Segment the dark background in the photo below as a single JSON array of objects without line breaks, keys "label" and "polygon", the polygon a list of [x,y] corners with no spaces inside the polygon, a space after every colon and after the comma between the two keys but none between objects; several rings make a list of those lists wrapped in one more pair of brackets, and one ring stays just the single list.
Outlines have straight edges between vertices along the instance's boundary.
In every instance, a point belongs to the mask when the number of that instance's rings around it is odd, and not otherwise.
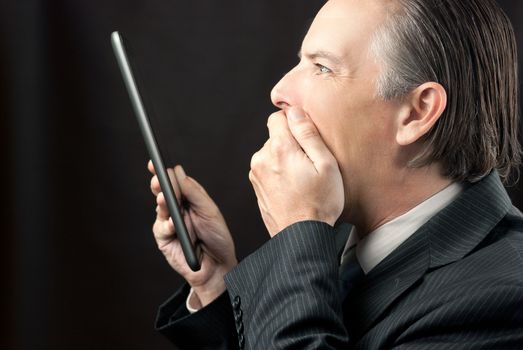
[{"label": "dark background", "polygon": [[[110,1],[27,1],[4,0],[0,8],[0,138],[2,201],[0,228],[0,266],[2,276],[0,349],[167,349],[172,348],[153,328],[156,309],[182,282],[157,250],[151,233],[155,204],[149,189],[150,176],[146,170],[147,155],[110,47],[109,34],[117,28],[131,40],[149,106],[153,109],[161,143],[171,161],[183,164],[187,172],[201,182],[222,209],[234,237],[239,258],[245,257],[268,238],[258,212],[255,197],[247,177],[251,155],[262,146],[266,138],[266,118],[274,109],[269,98],[271,87],[297,60],[296,54],[308,25],[323,2],[319,0],[160,1],[156,0]],[[514,21],[520,39],[523,31],[517,20],[523,15],[523,6],[519,0],[499,1]],[[509,190],[516,204],[523,203],[518,186]]]}]

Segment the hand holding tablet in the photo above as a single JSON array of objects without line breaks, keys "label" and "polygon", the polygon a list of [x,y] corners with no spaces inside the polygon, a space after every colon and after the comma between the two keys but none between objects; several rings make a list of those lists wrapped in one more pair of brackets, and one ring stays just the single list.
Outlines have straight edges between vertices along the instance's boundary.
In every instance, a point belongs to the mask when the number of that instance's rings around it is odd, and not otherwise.
[{"label": "hand holding tablet", "polygon": [[173,189],[170,181],[155,137],[138,89],[136,81],[132,71],[128,56],[124,45],[122,36],[117,32],[113,32],[111,36],[112,46],[134,109],[140,128],[160,184],[171,217],[174,223],[176,234],[181,244],[187,263],[194,272],[200,270],[200,263],[197,257],[186,227]]}]

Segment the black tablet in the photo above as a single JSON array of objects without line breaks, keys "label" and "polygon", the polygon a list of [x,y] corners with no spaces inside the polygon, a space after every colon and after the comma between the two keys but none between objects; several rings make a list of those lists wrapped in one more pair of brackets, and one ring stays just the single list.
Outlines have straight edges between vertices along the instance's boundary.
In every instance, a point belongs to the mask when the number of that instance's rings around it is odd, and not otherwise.
[{"label": "black tablet", "polygon": [[124,40],[119,32],[115,31],[111,35],[112,46],[123,77],[124,82],[130,97],[133,108],[149,154],[157,174],[162,192],[163,192],[170,215],[173,220],[177,236],[181,244],[184,255],[188,264],[193,271],[199,271],[200,265],[188,233],[173,189],[166,170],[160,150],[153,131],[136,83],[129,60],[124,44]]}]

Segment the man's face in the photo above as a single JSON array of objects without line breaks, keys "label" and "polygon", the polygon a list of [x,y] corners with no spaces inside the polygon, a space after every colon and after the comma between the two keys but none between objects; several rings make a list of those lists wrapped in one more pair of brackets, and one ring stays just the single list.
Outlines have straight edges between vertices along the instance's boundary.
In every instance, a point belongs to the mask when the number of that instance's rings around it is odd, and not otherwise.
[{"label": "man's face", "polygon": [[350,210],[347,205],[356,206],[359,199],[359,192],[379,181],[387,171],[394,156],[394,118],[390,117],[398,110],[398,103],[384,101],[376,96],[375,82],[380,70],[380,63],[376,62],[370,48],[372,35],[384,17],[383,5],[376,1],[342,0],[330,0],[318,13],[302,44],[300,61],[274,88],[271,94],[272,101],[277,107],[297,106],[302,108],[313,120],[327,145],[337,159],[343,176],[346,195],[346,212]]}]

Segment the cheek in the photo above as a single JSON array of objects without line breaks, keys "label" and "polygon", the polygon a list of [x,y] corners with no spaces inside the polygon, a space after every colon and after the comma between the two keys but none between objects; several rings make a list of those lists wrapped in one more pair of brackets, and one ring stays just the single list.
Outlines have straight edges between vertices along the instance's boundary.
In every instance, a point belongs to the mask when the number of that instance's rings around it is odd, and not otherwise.
[{"label": "cheek", "polygon": [[333,99],[329,96],[314,96],[317,98],[319,97],[323,99],[318,103],[308,109],[308,113],[318,129],[325,143],[329,149],[338,160],[343,158],[346,154],[347,150],[347,139],[352,137],[352,131],[350,126],[351,122],[347,115],[346,109],[341,106],[337,100]]},{"label": "cheek", "polygon": [[366,157],[373,157],[377,154],[383,153],[387,146],[391,135],[389,109],[386,103],[374,99],[374,88],[369,80],[335,81],[319,76],[310,76],[300,80],[294,92],[294,102],[300,105],[308,114],[314,122],[327,146],[340,162],[350,161],[354,162]]},{"label": "cheek", "polygon": [[302,92],[301,97],[302,108],[307,112],[320,130],[326,132],[335,124],[339,122],[339,116],[345,113],[347,98],[347,94],[343,92],[332,83],[321,77],[315,76],[308,79],[302,79],[300,88]]},{"label": "cheek", "polygon": [[333,153],[338,153],[338,149],[340,145],[340,141],[344,140],[351,132],[352,119],[358,116],[357,107],[351,99],[350,95],[346,92],[335,89],[331,86],[320,88],[317,87],[313,90],[308,90],[310,91],[304,99],[304,109],[309,115],[316,125],[327,145]]},{"label": "cheek", "polygon": [[366,163],[388,151],[392,135],[391,122],[387,108],[378,102],[369,99],[359,95],[339,92],[327,94],[318,93],[311,95],[307,101],[309,105],[307,111],[318,128],[323,139],[342,167],[346,164]]}]

